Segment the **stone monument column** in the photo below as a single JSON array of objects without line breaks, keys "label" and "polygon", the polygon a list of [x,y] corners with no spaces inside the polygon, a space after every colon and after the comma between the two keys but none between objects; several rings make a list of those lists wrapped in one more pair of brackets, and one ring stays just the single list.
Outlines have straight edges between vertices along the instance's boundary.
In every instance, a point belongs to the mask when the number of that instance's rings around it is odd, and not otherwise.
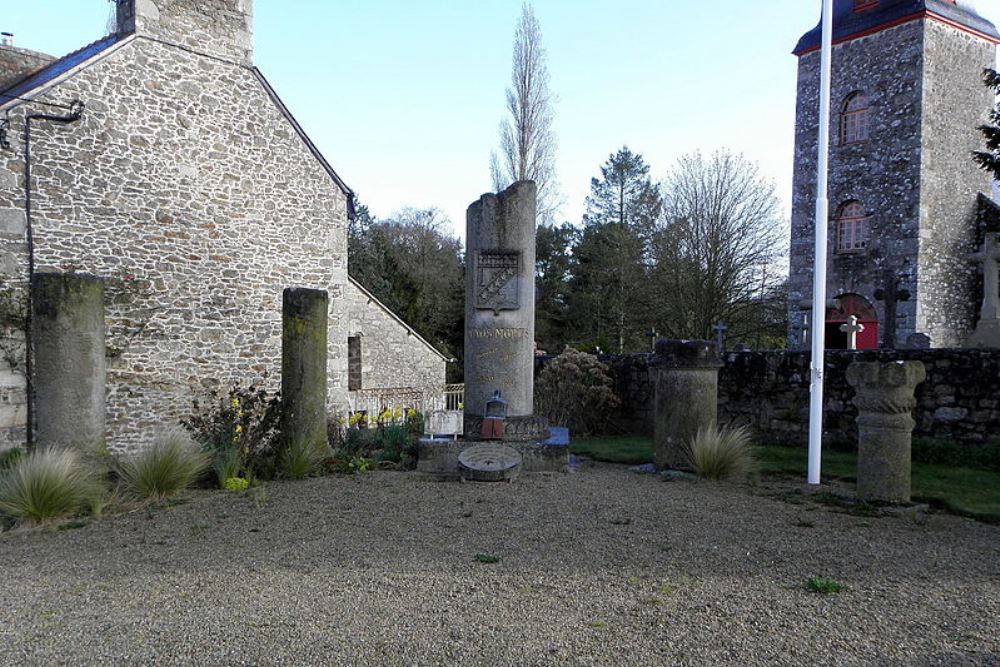
[{"label": "stone monument column", "polygon": [[507,402],[508,415],[504,440],[528,440],[549,437],[545,419],[533,417],[535,224],[536,220],[536,185],[530,181],[520,181],[498,194],[485,194],[467,209],[467,263],[465,321],[465,370],[464,429],[466,439],[479,439],[485,405],[499,390],[501,399]]},{"label": "stone monument column", "polygon": [[916,403],[913,389],[927,378],[924,364],[918,361],[872,362],[856,362],[849,366],[846,373],[847,381],[857,391],[853,401],[859,411],[857,422],[859,431],[857,489],[858,497],[866,501],[895,502],[909,502],[911,493],[911,455],[912,433],[915,423],[911,415]]},{"label": "stone monument column", "polygon": [[106,445],[105,416],[106,353],[103,281],[95,276],[67,273],[37,273],[32,276],[32,336],[35,364],[33,375],[34,404],[35,442],[39,448],[73,447],[87,454],[96,454]]},{"label": "stone monument column", "polygon": [[664,339],[656,342],[653,366],[655,375],[654,398],[654,428],[655,464],[658,469],[684,469],[689,467],[688,446],[699,429],[716,422],[718,410],[718,372],[722,365],[713,342],[696,340],[690,341]]},{"label": "stone monument column", "polygon": [[324,290],[301,288],[286,288],[283,292],[282,368],[281,385],[282,410],[281,427],[283,444],[325,445],[327,437],[326,423],[327,365],[328,293]]}]

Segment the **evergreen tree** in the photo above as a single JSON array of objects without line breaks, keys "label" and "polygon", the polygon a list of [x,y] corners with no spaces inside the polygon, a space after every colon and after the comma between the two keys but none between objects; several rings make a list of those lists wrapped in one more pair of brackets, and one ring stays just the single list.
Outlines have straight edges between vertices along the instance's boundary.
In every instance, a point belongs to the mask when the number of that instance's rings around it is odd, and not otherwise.
[{"label": "evergreen tree", "polygon": [[649,177],[649,169],[641,155],[623,147],[601,167],[601,178],[591,179],[591,195],[587,198],[583,229],[573,250],[574,258],[570,317],[579,342],[598,346],[607,351],[645,350],[644,330],[651,324],[649,312],[651,297],[647,284],[651,254],[651,241],[662,206],[659,188]]},{"label": "evergreen tree", "polygon": [[577,234],[577,229],[568,222],[560,226],[543,225],[538,227],[536,235],[536,268],[535,285],[536,293],[535,338],[540,348],[550,353],[560,353],[565,345],[568,314],[570,282],[570,273],[572,264],[570,252]]},{"label": "evergreen tree", "polygon": [[[1000,102],[994,106],[990,114],[990,124],[980,126],[979,129],[985,137],[987,151],[975,151],[972,156],[980,167],[991,174],[994,180],[1000,180]],[[993,69],[989,68],[984,70],[983,77],[985,85],[994,91],[995,95],[1000,96],[1000,73]]]}]

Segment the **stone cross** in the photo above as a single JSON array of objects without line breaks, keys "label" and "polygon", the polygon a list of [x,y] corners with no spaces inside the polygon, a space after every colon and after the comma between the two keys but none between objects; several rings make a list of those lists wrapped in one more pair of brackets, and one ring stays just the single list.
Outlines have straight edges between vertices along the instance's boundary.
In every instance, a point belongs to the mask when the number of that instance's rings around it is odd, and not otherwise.
[{"label": "stone cross", "polygon": [[899,302],[908,301],[911,296],[909,290],[900,287],[901,282],[891,269],[886,269],[884,276],[884,287],[875,290],[874,295],[875,299],[884,302],[885,315],[883,332],[882,333],[884,348],[894,349],[897,345],[897,334],[896,330],[897,308]]},{"label": "stone cross", "polygon": [[725,351],[725,342],[724,335],[728,330],[728,326],[721,321],[719,321],[713,328],[713,330],[716,334],[716,342],[717,354],[721,357]]},{"label": "stone cross", "polygon": [[969,259],[983,262],[983,290],[984,296],[981,313],[981,320],[995,320],[1000,318],[1000,294],[998,294],[998,283],[1000,283],[1000,272],[998,272],[998,260],[1000,260],[1000,245],[998,241],[999,234],[991,233],[986,235],[983,247],[980,251],[969,256]]},{"label": "stone cross", "polygon": [[854,314],[847,317],[847,322],[839,327],[841,331],[847,334],[847,350],[857,350],[857,334],[865,330],[865,326],[858,323],[858,319]]}]

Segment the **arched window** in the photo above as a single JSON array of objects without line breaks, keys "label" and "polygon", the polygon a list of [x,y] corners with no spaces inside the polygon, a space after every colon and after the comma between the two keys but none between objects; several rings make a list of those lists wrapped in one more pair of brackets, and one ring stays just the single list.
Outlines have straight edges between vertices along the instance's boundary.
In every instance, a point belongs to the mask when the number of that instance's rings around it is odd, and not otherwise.
[{"label": "arched window", "polygon": [[837,216],[837,251],[844,251],[860,250],[866,247],[868,232],[868,217],[858,201],[849,201],[842,205]]},{"label": "arched window", "polygon": [[869,107],[867,98],[862,92],[855,92],[848,96],[843,105],[841,114],[840,133],[841,145],[866,140],[869,136]]}]

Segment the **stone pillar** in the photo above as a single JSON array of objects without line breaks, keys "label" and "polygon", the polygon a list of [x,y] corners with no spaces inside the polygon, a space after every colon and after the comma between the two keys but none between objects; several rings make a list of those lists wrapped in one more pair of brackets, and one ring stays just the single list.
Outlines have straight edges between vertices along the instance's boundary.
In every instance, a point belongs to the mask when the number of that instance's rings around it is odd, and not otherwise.
[{"label": "stone pillar", "polygon": [[924,364],[918,361],[870,362],[855,361],[847,368],[847,382],[857,391],[853,401],[859,412],[857,420],[859,433],[857,484],[857,493],[861,500],[900,503],[909,502],[911,494],[911,447],[912,433],[915,423],[911,415],[916,403],[913,389],[927,378]]},{"label": "stone pillar", "polygon": [[523,181],[514,184],[500,194],[485,194],[467,210],[467,265],[465,317],[465,436],[476,439],[486,404],[499,390],[508,410],[508,431],[525,437],[541,435],[541,421],[520,419],[533,415],[535,222],[536,212],[536,188],[533,182]]},{"label": "stone pillar", "polygon": [[713,342],[703,341],[658,340],[656,344],[653,366],[655,374],[654,405],[654,423],[655,463],[658,468],[689,468],[687,448],[699,429],[716,422],[718,410],[718,372],[722,364]]},{"label": "stone pillar", "polygon": [[281,421],[283,444],[326,442],[327,354],[328,296],[327,291],[303,288],[286,288],[283,293],[282,370],[281,384],[282,416]]},{"label": "stone pillar", "polygon": [[106,356],[103,281],[95,276],[67,273],[36,273],[32,278],[32,343],[34,351],[33,393],[34,405],[34,441],[39,448],[70,447],[92,454],[103,451],[106,444],[105,392],[106,388]]}]

